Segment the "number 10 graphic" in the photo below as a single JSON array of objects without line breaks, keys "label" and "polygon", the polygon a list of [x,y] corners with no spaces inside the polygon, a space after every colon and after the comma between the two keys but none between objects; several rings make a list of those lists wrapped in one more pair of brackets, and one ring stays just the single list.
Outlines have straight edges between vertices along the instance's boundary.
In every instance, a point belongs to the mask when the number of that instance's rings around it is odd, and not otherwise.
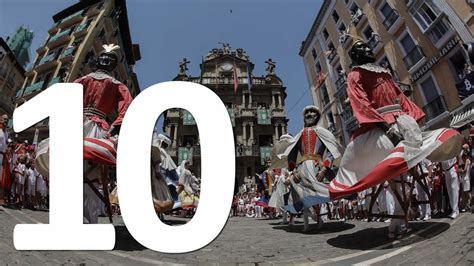
[{"label": "number 10 graphic", "polygon": [[[174,81],[156,84],[141,92],[134,100],[128,109],[122,124],[117,152],[117,185],[121,211],[124,222],[132,236],[143,246],[156,251],[170,253],[181,253],[193,251],[203,247],[216,238],[226,223],[231,205],[234,186],[235,170],[235,160],[234,141],[231,122],[226,108],[217,95],[207,88],[198,84]],[[112,250],[115,244],[115,230],[112,224],[83,224],[83,85],[70,83],[58,83],[47,89],[15,110],[13,117],[14,131],[20,132],[49,117],[50,151],[50,203],[49,224],[20,224],[15,226],[13,237],[15,248],[19,250]],[[199,206],[193,218],[186,225],[172,227],[164,224],[158,218],[153,207],[150,180],[150,157],[153,128],[159,115],[170,108],[183,108],[192,113],[198,126],[201,148],[202,179]]]}]

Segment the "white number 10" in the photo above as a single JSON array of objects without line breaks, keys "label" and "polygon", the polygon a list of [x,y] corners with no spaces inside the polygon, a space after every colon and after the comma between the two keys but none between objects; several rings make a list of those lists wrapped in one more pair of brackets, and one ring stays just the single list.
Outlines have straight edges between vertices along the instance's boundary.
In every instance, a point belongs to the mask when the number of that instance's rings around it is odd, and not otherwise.
[{"label": "white number 10", "polygon": [[[193,251],[203,247],[215,239],[225,225],[230,209],[234,185],[235,169],[235,156],[232,127],[226,108],[217,95],[202,85],[185,82],[166,82],[151,86],[139,94],[130,106],[123,120],[117,152],[117,179],[118,193],[123,220],[132,236],[143,246],[156,251],[170,253],[181,253]],[[49,116],[50,148],[50,205],[49,224],[20,224],[15,226],[13,239],[16,250],[112,250],[115,244],[115,230],[112,224],[83,224],[83,113],[83,94],[82,85],[61,83],[52,86],[15,110],[13,118],[15,132],[21,132]],[[150,178],[150,158],[152,133],[156,120],[161,113],[170,108],[184,108],[191,112],[197,122],[201,147],[201,173],[202,177],[200,201],[194,218],[185,225],[173,227],[165,225],[156,216],[152,202]]]}]

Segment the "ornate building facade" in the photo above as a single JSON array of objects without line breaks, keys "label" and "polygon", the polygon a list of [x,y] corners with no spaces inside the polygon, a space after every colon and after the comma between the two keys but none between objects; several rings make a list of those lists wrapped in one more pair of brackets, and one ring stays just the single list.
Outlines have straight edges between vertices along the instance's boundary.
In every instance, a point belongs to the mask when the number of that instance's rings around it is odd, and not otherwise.
[{"label": "ornate building facade", "polygon": [[[232,122],[236,147],[236,178],[239,184],[242,184],[244,177],[260,173],[266,169],[272,146],[278,140],[280,136],[287,133],[287,122],[285,107],[286,89],[282,81],[275,73],[275,62],[271,59],[267,59],[267,74],[259,77],[252,75],[254,65],[244,50],[240,48],[233,50],[229,44],[224,44],[222,49],[214,48],[209,52],[200,65],[201,75],[194,77],[186,74],[188,61],[184,58],[180,65],[180,72],[173,80],[186,81],[202,84],[215,92],[227,107],[230,118]],[[166,112],[162,130],[172,138],[172,156],[178,163],[184,159],[191,160],[195,172],[200,174],[200,152],[199,133],[192,115],[184,109],[173,109]],[[219,130],[218,125],[215,130]]]},{"label": "ornate building facade", "polygon": [[[17,59],[14,53],[3,39],[0,36],[0,114],[7,114],[11,117],[14,109],[14,105],[12,99],[14,97],[15,93],[22,85],[24,81],[25,77],[25,71],[21,63]],[[12,120],[10,118],[9,122],[10,124]]]},{"label": "ornate building facade", "polygon": [[[54,23],[48,31],[48,36],[45,42],[36,51],[37,55],[31,70],[26,72],[26,79],[21,89],[17,91],[15,98],[16,105],[20,105],[30,99],[43,90],[58,82],[72,82],[78,78],[88,74],[93,71],[93,60],[103,49],[102,44],[114,43],[120,46],[118,66],[113,75],[129,88],[133,97],[137,95],[140,91],[137,77],[133,70],[133,66],[141,58],[139,46],[132,43],[127,15],[126,0],[82,0],[77,3],[61,11],[53,16]],[[36,128],[39,132],[40,139],[47,137],[49,121],[45,120],[29,130],[22,132],[19,138],[32,140]]]},{"label": "ornate building facade", "polygon": [[379,64],[390,69],[401,88],[426,112],[425,129],[431,129],[449,126],[462,129],[474,119],[474,95],[470,85],[474,80],[463,44],[473,43],[473,6],[472,1],[461,0],[457,1],[423,1],[415,0],[405,1],[383,0],[325,0],[305,40],[302,44],[299,54],[303,59],[314,103],[323,111],[325,126],[335,133],[342,143],[348,144],[351,134],[358,126],[349,104],[347,93],[346,75],[350,70],[350,60],[348,50],[356,38],[364,39],[373,49]]}]

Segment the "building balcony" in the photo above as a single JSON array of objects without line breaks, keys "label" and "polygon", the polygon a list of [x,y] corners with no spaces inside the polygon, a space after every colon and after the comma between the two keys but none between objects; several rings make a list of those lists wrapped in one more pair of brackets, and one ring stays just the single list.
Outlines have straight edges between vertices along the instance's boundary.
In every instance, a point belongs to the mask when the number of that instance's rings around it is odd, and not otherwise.
[{"label": "building balcony", "polygon": [[80,22],[83,18],[82,14],[83,12],[83,10],[81,10],[65,18],[60,21],[58,27],[63,29],[68,27],[76,23]]},{"label": "building balcony", "polygon": [[58,33],[50,38],[47,44],[48,48],[53,48],[71,39],[70,38],[71,29],[68,30],[62,31]]},{"label": "building balcony", "polygon": [[[234,84],[234,82],[233,77],[202,77],[202,79],[198,77],[192,77],[188,80],[191,82],[206,85],[218,85],[224,84],[225,85],[230,85]],[[266,84],[266,81],[264,77],[252,77],[252,85],[262,85]],[[238,77],[237,80],[239,85],[244,84],[248,85],[248,78],[246,77]]]},{"label": "building balcony", "polygon": [[33,93],[38,92],[42,90],[44,85],[44,81],[39,81],[25,88],[23,93],[22,95],[23,97]]},{"label": "building balcony", "polygon": [[78,36],[82,35],[86,33],[89,27],[89,25],[87,24],[82,24],[80,25],[75,29],[73,34],[77,37]]},{"label": "building balcony", "polygon": [[362,25],[363,23],[366,19],[366,17],[362,10],[359,8],[357,8],[351,16],[351,21],[353,24],[353,25],[357,27],[358,26]]},{"label": "building balcony", "polygon": [[408,70],[412,69],[414,66],[424,58],[424,55],[422,50],[421,47],[417,46],[415,46],[412,50],[407,53],[407,54],[403,59],[404,62]]},{"label": "building balcony", "polygon": [[441,94],[440,96],[436,98],[424,106],[423,109],[427,116],[427,121],[431,120],[435,118],[443,113],[448,110],[443,96]]},{"label": "building balcony", "polygon": [[373,33],[370,39],[369,39],[367,44],[372,48],[374,54],[377,54],[383,46],[383,42],[381,40],[380,36],[377,34]]},{"label": "building balcony", "polygon": [[56,60],[56,55],[55,53],[44,56],[38,63],[38,64],[35,68],[36,71],[38,72],[42,72],[45,70],[57,65],[58,63]]},{"label": "building balcony", "polygon": [[239,115],[238,113],[238,117],[248,117],[252,118],[255,117],[256,113],[256,111],[251,109],[245,108],[243,109],[241,109]]},{"label": "building balcony", "polygon": [[251,146],[237,145],[235,148],[236,153],[236,157],[259,157],[260,155],[260,147],[256,145]]},{"label": "building balcony", "polygon": [[59,28],[58,27],[61,21],[59,21],[54,24],[52,26],[48,31],[48,32],[50,35],[55,33],[57,32]]},{"label": "building balcony", "polygon": [[41,65],[42,65],[49,62],[54,60],[56,55],[57,54],[52,53],[54,54],[50,54],[45,56],[39,61],[38,66]]},{"label": "building balcony", "polygon": [[71,46],[67,48],[66,48],[62,54],[60,59],[62,63],[67,62],[73,60],[76,48],[77,47]]},{"label": "building balcony", "polygon": [[271,113],[272,119],[273,117],[278,118],[284,118],[286,117],[286,113],[284,109],[273,109]]},{"label": "building balcony", "polygon": [[387,16],[383,22],[383,24],[387,30],[389,32],[387,33],[393,34],[399,29],[403,22],[403,19],[395,9],[392,9],[392,12]]}]

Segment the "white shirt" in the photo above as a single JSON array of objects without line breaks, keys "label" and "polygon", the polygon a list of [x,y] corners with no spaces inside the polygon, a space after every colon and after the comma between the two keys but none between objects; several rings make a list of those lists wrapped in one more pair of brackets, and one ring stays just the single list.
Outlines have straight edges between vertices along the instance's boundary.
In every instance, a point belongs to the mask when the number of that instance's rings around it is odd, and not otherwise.
[{"label": "white shirt", "polygon": [[28,186],[33,187],[35,187],[36,183],[36,178],[37,176],[34,170],[30,168],[26,170],[26,179]]},{"label": "white shirt", "polygon": [[8,136],[7,132],[3,129],[0,129],[0,151],[1,153],[5,153],[7,149],[7,144]]}]

